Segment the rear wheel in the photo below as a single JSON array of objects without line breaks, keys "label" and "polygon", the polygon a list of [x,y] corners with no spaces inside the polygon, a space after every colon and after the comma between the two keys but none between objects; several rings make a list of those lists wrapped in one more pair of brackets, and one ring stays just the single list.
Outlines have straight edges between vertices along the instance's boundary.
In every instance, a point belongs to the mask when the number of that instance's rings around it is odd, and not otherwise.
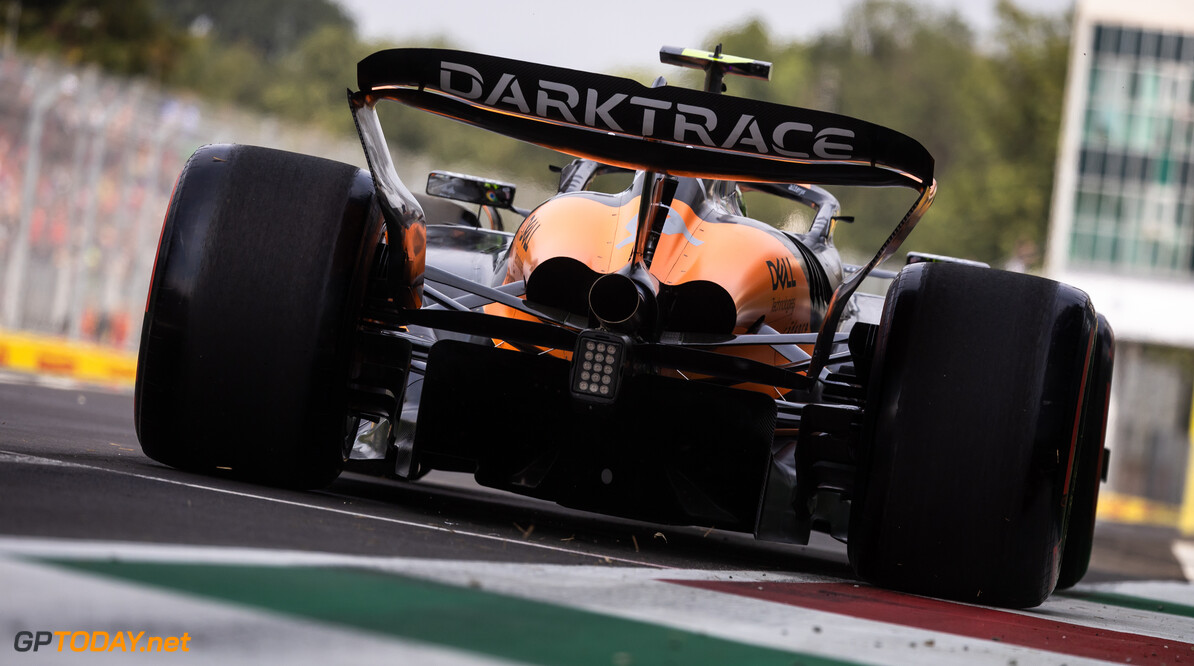
[{"label": "rear wheel", "polygon": [[253,481],[297,487],[315,487],[329,483],[341,470],[346,432],[347,387],[351,341],[371,257],[382,230],[370,175],[355,167],[308,156],[249,146],[217,145],[200,148],[190,159],[178,181],[165,219],[143,326],[135,394],[135,425],[146,455],[170,466],[204,472],[223,468]]},{"label": "rear wheel", "polygon": [[1040,604],[1055,588],[1064,529],[1077,418],[1096,318],[1086,295],[1070,286],[1036,277],[949,263],[923,263],[905,268],[890,287],[876,346],[866,429],[849,536],[849,557],[860,578],[879,585],[922,594],[1000,606],[1025,607]]}]

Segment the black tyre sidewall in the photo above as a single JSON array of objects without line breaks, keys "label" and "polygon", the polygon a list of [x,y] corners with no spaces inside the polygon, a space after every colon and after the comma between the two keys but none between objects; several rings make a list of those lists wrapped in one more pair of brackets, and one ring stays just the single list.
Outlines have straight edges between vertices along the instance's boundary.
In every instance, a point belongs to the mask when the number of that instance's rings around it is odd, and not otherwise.
[{"label": "black tyre sidewall", "polygon": [[876,584],[917,593],[994,605],[1021,607],[1039,605],[1055,586],[1068,497],[1067,472],[1074,444],[1074,429],[1094,323],[1093,310],[1083,292],[1042,278],[949,263],[926,263],[905,268],[890,288],[877,343],[860,465],[859,488],[853,505],[849,543],[850,559],[860,577]]},{"label": "black tyre sidewall", "polygon": [[341,470],[352,326],[360,306],[369,256],[381,226],[368,173],[354,167],[307,156],[248,146],[220,145],[199,148],[180,176],[163,226],[142,335],[135,400],[135,421],[144,452],[152,458],[172,466],[199,471],[229,468],[232,473],[255,481],[288,486],[311,487],[328,484]]}]

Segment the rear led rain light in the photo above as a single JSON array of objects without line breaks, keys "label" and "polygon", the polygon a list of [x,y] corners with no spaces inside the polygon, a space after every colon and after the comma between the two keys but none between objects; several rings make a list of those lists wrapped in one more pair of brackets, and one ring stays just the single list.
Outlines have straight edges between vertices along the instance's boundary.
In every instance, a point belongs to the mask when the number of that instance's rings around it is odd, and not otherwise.
[{"label": "rear led rain light", "polygon": [[598,330],[584,331],[580,336],[574,353],[570,378],[570,391],[574,397],[585,401],[605,403],[613,402],[617,396],[630,342],[629,338]]}]

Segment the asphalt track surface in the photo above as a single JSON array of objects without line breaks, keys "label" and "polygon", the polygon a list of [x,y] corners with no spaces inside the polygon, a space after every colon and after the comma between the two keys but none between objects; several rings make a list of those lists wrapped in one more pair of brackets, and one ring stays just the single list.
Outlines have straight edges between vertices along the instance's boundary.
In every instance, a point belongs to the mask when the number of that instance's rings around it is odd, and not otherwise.
[{"label": "asphalt track surface", "polygon": [[0,484],[6,496],[1,526],[4,534],[182,544],[297,549],[361,555],[467,559],[546,564],[589,564],[610,561],[667,567],[791,569],[842,576],[849,575],[843,548],[826,537],[819,546],[804,548],[758,543],[748,537],[694,528],[661,527],[572,511],[548,503],[484,489],[460,474],[432,474],[415,484],[347,473],[324,491],[300,492],[187,473],[155,463],[142,454],[133,428],[131,396],[121,394],[0,384],[2,454],[58,460],[68,465],[0,465]]},{"label": "asphalt track surface", "polygon": [[[1054,599],[1033,614],[1014,614],[882,592],[853,582],[844,547],[825,536],[804,547],[755,542],[751,537],[694,527],[661,526],[597,516],[480,488],[462,475],[431,475],[415,484],[347,474],[322,491],[299,492],[186,473],[163,466],[143,456],[134,433],[130,395],[63,385],[44,386],[11,375],[0,380],[0,589],[9,591],[0,611],[0,663],[211,662],[387,663],[599,663],[957,663],[1085,663],[1086,659],[1194,664],[1194,594],[1168,532],[1100,523],[1091,573],[1074,594]],[[108,635],[139,628],[174,636],[196,634],[193,652],[131,656]],[[1017,629],[1000,640],[989,627],[1011,617],[1040,622],[1066,618],[1081,624]],[[1057,649],[1067,630],[1072,638],[1092,630],[1082,649]],[[104,633],[105,651],[77,649],[91,637],[77,631]],[[22,651],[22,630],[51,643]],[[1088,647],[1118,632],[1127,637],[1100,652]],[[386,614],[418,619],[396,629]],[[396,599],[436,600],[395,609]],[[824,607],[826,595],[850,604]]]}]

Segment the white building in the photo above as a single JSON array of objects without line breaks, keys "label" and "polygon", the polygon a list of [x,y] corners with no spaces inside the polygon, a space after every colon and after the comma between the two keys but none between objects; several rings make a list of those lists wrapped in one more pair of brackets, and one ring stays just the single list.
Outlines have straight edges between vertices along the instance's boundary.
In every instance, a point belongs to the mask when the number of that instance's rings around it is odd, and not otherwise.
[{"label": "white building", "polygon": [[1187,533],[1194,533],[1194,446],[1191,406],[1194,389],[1194,0],[1078,0],[1075,10],[1070,61],[1045,269],[1051,277],[1078,286],[1090,294],[1097,309],[1108,317],[1118,341],[1108,440],[1111,450],[1110,497],[1142,499],[1160,523],[1179,523]]}]

